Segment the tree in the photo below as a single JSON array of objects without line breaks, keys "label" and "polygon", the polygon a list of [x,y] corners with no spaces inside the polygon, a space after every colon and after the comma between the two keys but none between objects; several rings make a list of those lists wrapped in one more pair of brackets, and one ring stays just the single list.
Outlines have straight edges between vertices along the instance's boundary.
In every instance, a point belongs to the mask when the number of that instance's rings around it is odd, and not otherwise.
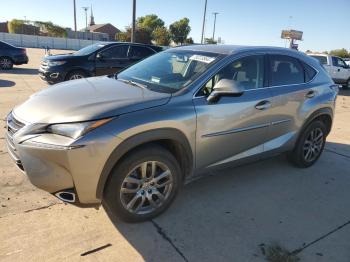
[{"label": "tree", "polygon": [[24,21],[22,20],[16,19],[11,20],[8,24],[8,29],[9,33],[13,33],[18,34],[23,33],[23,31]]},{"label": "tree", "polygon": [[332,50],[329,52],[331,55],[338,56],[343,58],[347,58],[350,57],[350,53],[344,48],[340,49]]},{"label": "tree", "polygon": [[157,28],[161,28],[164,27],[164,21],[154,14],[144,16],[140,17],[139,16],[136,23],[138,28],[143,28],[147,30],[151,33]]},{"label": "tree", "polygon": [[51,22],[34,21],[34,25],[39,27],[41,31],[45,33],[49,36],[56,37],[67,37],[67,32],[65,28],[59,26],[54,24]]},{"label": "tree", "polygon": [[153,31],[152,36],[153,40],[155,40],[156,44],[159,45],[164,46],[168,46],[170,43],[170,35],[166,27],[158,27]]},{"label": "tree", "polygon": [[[135,33],[135,41],[138,43],[151,44],[151,39],[152,41],[151,35],[148,30],[147,30],[143,28],[136,28]],[[126,32],[121,32],[116,34],[115,38],[117,41],[124,42],[130,42],[131,40],[131,28],[129,27],[127,27],[125,31]]]},{"label": "tree", "polygon": [[217,44],[217,41],[213,40],[215,39],[209,38],[205,38],[205,43],[208,44]]},{"label": "tree", "polygon": [[188,35],[191,30],[191,28],[189,25],[189,20],[188,18],[184,18],[180,20],[175,22],[169,26],[170,36],[173,41],[178,44],[183,44],[187,38]]},{"label": "tree", "polygon": [[190,37],[185,40],[185,44],[194,44],[194,39],[193,41],[192,37]]}]

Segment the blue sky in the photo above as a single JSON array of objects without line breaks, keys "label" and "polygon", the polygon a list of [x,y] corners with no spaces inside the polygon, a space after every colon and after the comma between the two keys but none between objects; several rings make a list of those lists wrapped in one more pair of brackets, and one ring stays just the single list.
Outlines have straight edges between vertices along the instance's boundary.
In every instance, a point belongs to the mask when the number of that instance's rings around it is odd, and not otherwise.
[{"label": "blue sky", "polygon": [[[280,30],[286,28],[292,28],[304,32],[304,41],[300,43],[300,49],[305,50],[309,49],[319,51],[341,48],[350,49],[350,0],[222,0],[208,0],[206,34],[209,38],[212,34],[213,24],[213,17],[212,12],[219,12],[217,19],[216,36],[220,36],[227,44],[258,45],[264,45],[285,46],[285,41],[280,39]],[[15,18],[23,19],[25,15],[28,20],[37,20],[50,21],[66,27],[73,27],[73,0],[11,0],[1,4],[0,15],[0,22]],[[200,41],[204,0],[137,0],[137,17],[152,13],[156,14],[164,20],[167,25],[184,17],[189,17],[192,30],[190,35],[196,42]],[[85,17],[81,6],[88,6],[92,4],[96,23],[104,23],[109,22],[121,29],[131,23],[132,0],[77,0],[77,13],[78,29],[85,26]]]}]

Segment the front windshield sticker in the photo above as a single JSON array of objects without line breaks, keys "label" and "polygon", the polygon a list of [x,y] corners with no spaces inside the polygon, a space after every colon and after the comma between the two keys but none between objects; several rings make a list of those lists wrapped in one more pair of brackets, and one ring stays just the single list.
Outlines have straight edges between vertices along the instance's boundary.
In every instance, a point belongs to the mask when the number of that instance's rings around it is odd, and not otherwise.
[{"label": "front windshield sticker", "polygon": [[200,61],[201,62],[209,64],[210,63],[214,60],[216,59],[213,57],[206,56],[202,55],[192,55],[190,58],[190,60]]},{"label": "front windshield sticker", "polygon": [[151,81],[156,83],[160,83],[160,78],[153,76],[152,75]]}]

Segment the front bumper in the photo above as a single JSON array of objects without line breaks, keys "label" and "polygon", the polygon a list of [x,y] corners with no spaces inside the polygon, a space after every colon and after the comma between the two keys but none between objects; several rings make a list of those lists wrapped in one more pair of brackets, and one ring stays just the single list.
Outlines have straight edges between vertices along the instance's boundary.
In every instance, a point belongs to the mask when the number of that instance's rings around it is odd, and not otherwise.
[{"label": "front bumper", "polygon": [[41,79],[47,82],[52,84],[57,83],[64,81],[66,76],[66,72],[60,68],[60,66],[49,67],[47,63],[48,62],[43,61],[38,71],[39,71],[39,75]]},{"label": "front bumper", "polygon": [[15,65],[27,64],[29,60],[27,55],[23,54],[19,54],[21,55],[16,55],[12,57],[13,60]]},{"label": "front bumper", "polygon": [[26,128],[24,127],[12,134],[11,135],[9,124],[6,139],[9,154],[13,159],[18,167],[24,171],[33,185],[37,187],[53,194],[68,189],[72,189],[76,192],[79,205],[93,205],[100,204],[101,200],[96,197],[97,185],[103,168],[114,147],[122,141],[105,131],[103,126],[90,132],[80,139],[76,140],[66,137],[50,134],[43,134],[27,136],[21,130]]}]

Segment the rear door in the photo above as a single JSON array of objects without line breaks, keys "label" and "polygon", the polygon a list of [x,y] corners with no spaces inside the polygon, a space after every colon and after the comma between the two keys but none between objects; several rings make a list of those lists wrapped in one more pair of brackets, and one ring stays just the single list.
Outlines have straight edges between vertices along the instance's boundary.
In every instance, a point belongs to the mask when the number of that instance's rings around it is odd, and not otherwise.
[{"label": "rear door", "polygon": [[141,60],[154,54],[155,54],[155,51],[148,47],[144,46],[135,45],[131,45],[130,48],[129,53],[128,55],[130,60],[130,64],[137,62]]},{"label": "rear door", "polygon": [[269,64],[268,68],[269,74],[269,84],[273,95],[272,102],[272,106],[270,110],[270,115],[272,119],[268,134],[268,141],[265,145],[265,151],[279,148],[292,137],[298,130],[303,120],[299,116],[306,113],[301,111],[304,107],[302,106],[310,99],[314,99],[318,93],[312,87],[312,85],[306,84],[315,76],[316,71],[311,67],[296,58],[287,55],[271,54],[269,57]]},{"label": "rear door", "polygon": [[96,69],[96,75],[106,75],[113,74],[118,72],[124,68],[129,65],[128,50],[129,52],[129,45],[125,44],[121,44],[123,45],[117,45],[110,47],[107,48],[103,50],[96,55],[95,63]]}]

